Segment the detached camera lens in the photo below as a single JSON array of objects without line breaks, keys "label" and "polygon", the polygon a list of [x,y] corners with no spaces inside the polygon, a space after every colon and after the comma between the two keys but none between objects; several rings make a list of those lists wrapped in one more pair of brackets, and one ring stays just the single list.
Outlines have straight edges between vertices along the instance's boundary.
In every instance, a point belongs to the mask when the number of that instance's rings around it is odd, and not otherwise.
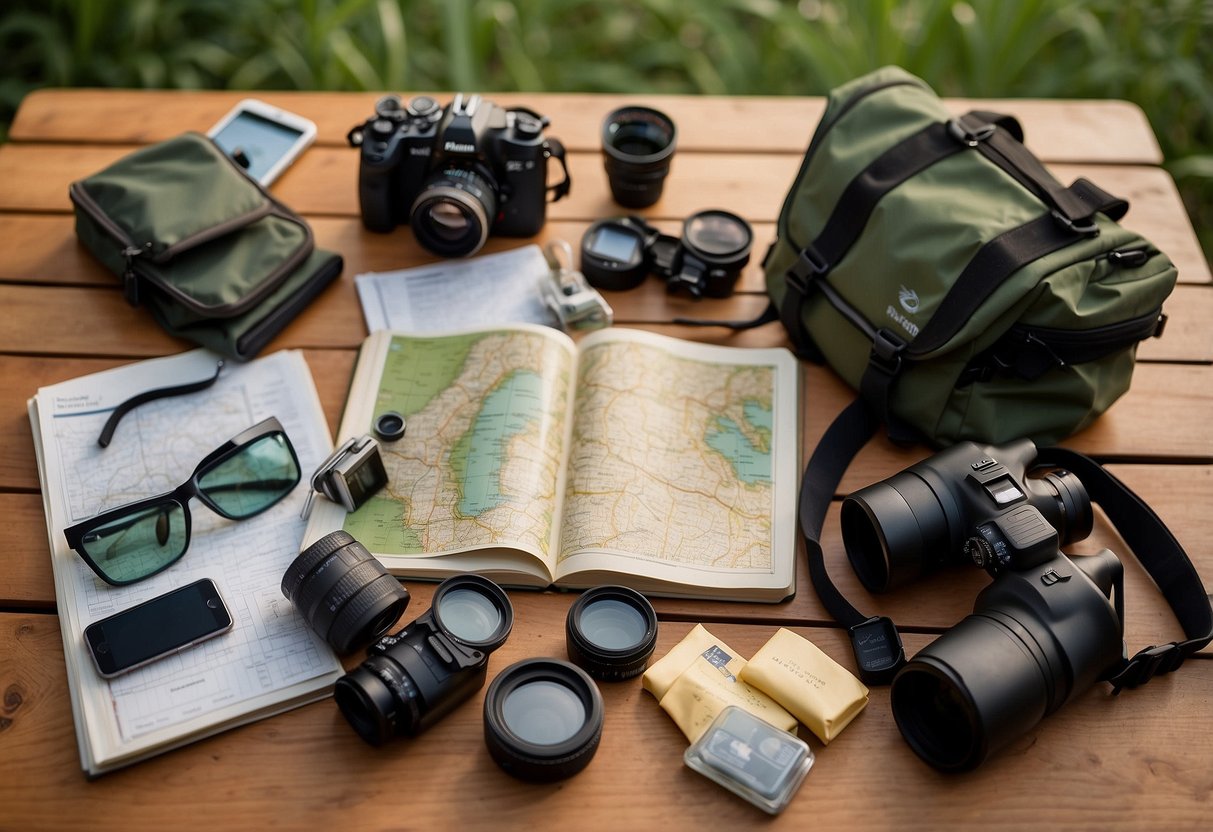
[{"label": "detached camera lens", "polygon": [[485,741],[491,756],[507,773],[524,780],[546,782],[567,778],[583,770],[593,758],[600,741],[604,715],[603,699],[592,679],[581,668],[557,659],[540,658],[520,661],[502,671],[490,686],[484,703]]},{"label": "detached camera lens", "polygon": [[657,615],[649,601],[639,592],[623,586],[604,586],[588,590],[570,606],[566,621],[566,646],[569,658],[596,678],[602,680],[622,680],[632,678],[642,673],[655,647],[658,631]]},{"label": "detached camera lens", "polygon": [[406,421],[400,413],[393,411],[386,411],[376,418],[373,430],[377,437],[384,442],[392,442],[397,441],[404,436],[406,428]]},{"label": "detached camera lens", "polygon": [[612,195],[617,203],[626,207],[637,208],[653,205],[660,198],[676,145],[676,129],[672,120],[665,114],[652,108],[640,106],[627,106],[611,112],[604,121],[602,135],[604,162]]},{"label": "detached camera lens", "polygon": [[294,604],[308,625],[325,639],[336,652],[344,655],[384,634],[399,619],[409,602],[409,593],[363,545],[346,532],[339,530],[319,539],[305,550],[291,563],[283,577],[281,587],[284,596]]}]

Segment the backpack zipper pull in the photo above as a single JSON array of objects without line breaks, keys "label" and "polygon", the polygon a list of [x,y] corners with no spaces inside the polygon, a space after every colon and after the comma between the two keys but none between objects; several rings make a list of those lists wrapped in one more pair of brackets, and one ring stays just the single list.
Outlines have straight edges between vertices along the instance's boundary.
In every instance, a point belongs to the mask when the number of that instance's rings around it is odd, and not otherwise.
[{"label": "backpack zipper pull", "polygon": [[1138,267],[1143,265],[1149,260],[1149,253],[1147,249],[1143,248],[1129,248],[1110,251],[1107,255],[1108,260],[1113,266],[1132,268]]},{"label": "backpack zipper pull", "polygon": [[123,295],[130,305],[136,307],[140,305],[138,278],[133,267],[134,258],[142,254],[145,250],[137,246],[132,245],[123,249],[121,253],[127,263],[122,276],[123,286]]}]

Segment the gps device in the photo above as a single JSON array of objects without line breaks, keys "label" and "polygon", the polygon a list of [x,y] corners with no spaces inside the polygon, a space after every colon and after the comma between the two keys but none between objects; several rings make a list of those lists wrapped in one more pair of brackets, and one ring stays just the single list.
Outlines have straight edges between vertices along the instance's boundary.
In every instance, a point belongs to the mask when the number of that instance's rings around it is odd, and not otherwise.
[{"label": "gps device", "polygon": [[250,175],[264,186],[270,185],[315,139],[318,127],[310,120],[255,99],[245,99],[240,102],[215,125],[207,134],[223,151],[234,158]]},{"label": "gps device", "polygon": [[202,579],[97,621],[85,628],[84,639],[98,673],[104,678],[112,678],[183,650],[232,629],[233,620],[213,580]]}]

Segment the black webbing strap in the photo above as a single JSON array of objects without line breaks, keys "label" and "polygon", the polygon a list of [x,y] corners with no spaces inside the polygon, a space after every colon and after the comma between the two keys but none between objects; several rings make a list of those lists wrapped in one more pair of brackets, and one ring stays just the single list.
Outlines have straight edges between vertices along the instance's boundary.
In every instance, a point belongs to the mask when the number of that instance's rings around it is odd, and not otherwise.
[{"label": "black webbing strap", "polygon": [[816,447],[802,478],[798,508],[799,525],[806,544],[810,577],[816,593],[831,616],[848,628],[861,678],[868,685],[886,685],[905,662],[904,650],[893,622],[884,616],[865,616],[846,600],[829,577],[820,540],[825,518],[837,487],[848,466],[864,445],[875,433],[879,424],[862,400],[857,398],[831,424]]},{"label": "black webbing strap", "polygon": [[1083,454],[1066,448],[1051,447],[1039,450],[1036,464],[1063,467],[1078,477],[1094,503],[1100,505],[1118,533],[1156,584],[1173,611],[1186,636],[1187,640],[1146,647],[1139,651],[1108,678],[1117,694],[1123,688],[1133,688],[1145,683],[1155,676],[1173,671],[1180,666],[1186,657],[1200,650],[1213,641],[1213,596],[1207,595],[1200,577],[1184,549],[1156,513],[1134,492],[1097,462]]},{"label": "black webbing strap", "polygon": [[[1064,467],[1079,478],[1094,503],[1101,505],[1114,527],[1160,589],[1188,639],[1144,648],[1107,674],[1115,692],[1146,683],[1155,676],[1176,670],[1185,658],[1213,642],[1213,596],[1207,595],[1200,577],[1187,554],[1159,517],[1142,499],[1097,462],[1074,450],[1054,447],[1039,450],[1035,465]],[[906,660],[895,624],[885,616],[865,616],[844,597],[829,577],[820,540],[825,518],[839,483],[849,464],[880,426],[861,398],[852,402],[829,426],[810,459],[802,479],[798,507],[799,527],[805,540],[810,577],[816,593],[831,616],[848,629],[862,680],[868,685],[887,685]]]},{"label": "black webbing strap", "polygon": [[875,207],[888,192],[937,162],[966,149],[966,145],[956,140],[945,123],[935,123],[886,150],[848,183],[820,234],[803,250],[787,273],[784,296],[779,306],[780,318],[798,352],[810,354],[815,351],[803,327],[801,308],[815,278],[825,274],[841,260],[860,237]]}]

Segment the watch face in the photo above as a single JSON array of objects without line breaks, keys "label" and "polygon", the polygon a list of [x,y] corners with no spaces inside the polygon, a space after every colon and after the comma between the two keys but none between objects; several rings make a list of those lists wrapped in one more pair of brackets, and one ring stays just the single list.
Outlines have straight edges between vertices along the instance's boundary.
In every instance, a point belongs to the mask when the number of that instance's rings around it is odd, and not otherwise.
[{"label": "watch face", "polygon": [[602,225],[591,242],[589,251],[593,254],[608,260],[625,263],[631,263],[638,259],[640,240],[636,234],[611,225]]},{"label": "watch face", "polygon": [[387,475],[377,446],[371,446],[373,452],[360,455],[354,462],[353,466],[343,471],[342,475],[353,505],[352,510],[356,509],[377,492],[387,483]]}]

